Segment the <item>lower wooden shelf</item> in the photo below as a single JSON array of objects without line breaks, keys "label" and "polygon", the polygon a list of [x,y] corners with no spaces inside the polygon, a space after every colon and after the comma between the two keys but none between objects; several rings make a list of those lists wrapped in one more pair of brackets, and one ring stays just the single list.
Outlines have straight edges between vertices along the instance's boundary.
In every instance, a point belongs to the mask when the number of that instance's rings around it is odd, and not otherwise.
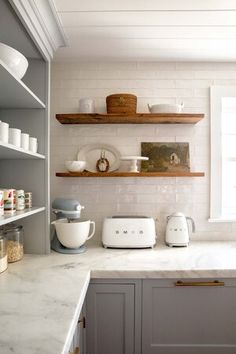
[{"label": "lower wooden shelf", "polygon": [[56,175],[58,177],[204,177],[204,172],[141,172],[137,173],[133,172],[90,172],[84,171],[86,172],[57,172]]}]

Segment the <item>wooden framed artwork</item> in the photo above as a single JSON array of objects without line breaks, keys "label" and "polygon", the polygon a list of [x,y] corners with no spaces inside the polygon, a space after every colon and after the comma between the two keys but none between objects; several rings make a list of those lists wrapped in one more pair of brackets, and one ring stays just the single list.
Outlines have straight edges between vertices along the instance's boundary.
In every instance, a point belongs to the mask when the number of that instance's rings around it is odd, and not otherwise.
[{"label": "wooden framed artwork", "polygon": [[190,143],[185,143],[155,142],[141,142],[141,155],[144,156],[149,157],[149,161],[142,161],[141,166],[141,171],[144,172],[190,172],[189,144]]}]

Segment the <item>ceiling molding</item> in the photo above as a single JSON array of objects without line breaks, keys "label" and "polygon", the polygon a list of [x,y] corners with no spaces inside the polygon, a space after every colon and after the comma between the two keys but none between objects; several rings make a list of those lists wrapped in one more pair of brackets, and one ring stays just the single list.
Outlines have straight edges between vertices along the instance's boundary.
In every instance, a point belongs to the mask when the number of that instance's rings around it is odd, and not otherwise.
[{"label": "ceiling molding", "polygon": [[215,11],[226,10],[236,10],[236,0],[226,0],[222,1],[216,0],[150,0],[121,0],[117,1],[105,0],[88,0],[84,1],[72,0],[56,0],[56,8],[58,12],[77,11],[123,11],[133,11],[134,9],[138,11],[143,11],[147,10],[152,11],[189,11],[187,10],[196,11],[205,11],[214,9]]},{"label": "ceiling molding", "polygon": [[26,28],[34,40],[36,45],[42,53],[47,60],[51,60],[54,54],[58,48],[66,45],[66,39],[60,21],[53,5],[51,1],[45,0],[37,1],[39,0],[9,0],[12,6],[20,17]]}]

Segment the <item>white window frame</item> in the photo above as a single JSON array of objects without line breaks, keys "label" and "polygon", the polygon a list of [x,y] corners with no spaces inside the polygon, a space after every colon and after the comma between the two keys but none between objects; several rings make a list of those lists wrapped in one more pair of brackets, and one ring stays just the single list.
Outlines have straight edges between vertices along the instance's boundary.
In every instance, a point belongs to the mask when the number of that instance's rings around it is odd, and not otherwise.
[{"label": "white window frame", "polygon": [[210,215],[209,222],[236,222],[236,217],[228,217],[222,215],[222,148],[222,141],[221,137],[222,131],[222,127],[221,123],[222,117],[222,97],[236,97],[236,86],[210,86],[210,110],[211,122],[210,126],[211,148],[211,165],[210,169],[211,173],[210,194]]}]

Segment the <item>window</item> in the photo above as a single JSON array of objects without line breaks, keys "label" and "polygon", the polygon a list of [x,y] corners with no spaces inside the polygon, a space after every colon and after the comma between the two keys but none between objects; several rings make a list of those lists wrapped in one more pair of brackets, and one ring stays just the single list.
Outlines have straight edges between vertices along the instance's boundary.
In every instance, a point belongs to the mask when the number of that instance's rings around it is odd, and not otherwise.
[{"label": "window", "polygon": [[236,221],[236,87],[223,87],[213,86],[211,89],[211,188],[210,221]]}]

